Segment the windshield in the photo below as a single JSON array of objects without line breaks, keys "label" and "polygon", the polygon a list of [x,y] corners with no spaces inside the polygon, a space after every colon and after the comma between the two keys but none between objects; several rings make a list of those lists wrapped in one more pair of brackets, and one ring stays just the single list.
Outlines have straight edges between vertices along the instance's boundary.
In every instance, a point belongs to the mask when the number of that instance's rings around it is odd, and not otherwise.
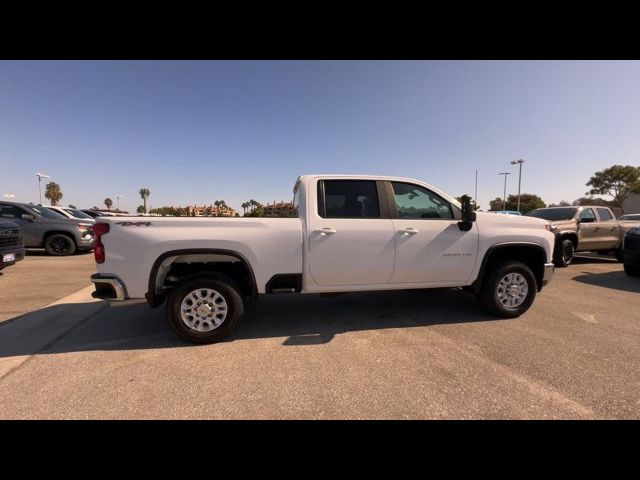
[{"label": "windshield", "polygon": [[65,211],[77,218],[94,219],[91,216],[79,210],[75,209],[68,208],[64,208]]},{"label": "windshield", "polygon": [[556,221],[573,219],[578,208],[574,207],[570,207],[568,208],[537,209],[524,214],[525,216],[529,216],[543,219],[551,221]]},{"label": "windshield", "polygon": [[619,220],[624,221],[640,221],[640,214],[634,214],[630,215],[624,215],[620,217],[619,216]]},{"label": "windshield", "polygon": [[29,205],[28,208],[36,212],[40,215],[47,218],[58,220],[61,218],[67,218],[63,214],[56,212],[44,207],[32,205]]}]

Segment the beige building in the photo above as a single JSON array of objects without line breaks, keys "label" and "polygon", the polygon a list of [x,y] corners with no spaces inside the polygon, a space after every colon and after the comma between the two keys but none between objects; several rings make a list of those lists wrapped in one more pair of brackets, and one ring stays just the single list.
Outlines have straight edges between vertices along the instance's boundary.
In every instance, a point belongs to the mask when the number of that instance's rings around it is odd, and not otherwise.
[{"label": "beige building", "polygon": [[189,216],[211,216],[234,217],[235,215],[235,210],[232,208],[227,206],[219,207],[214,205],[206,206],[198,206],[195,205],[191,206],[187,206],[186,208]]},{"label": "beige building", "polygon": [[271,204],[267,203],[263,208],[265,217],[290,217],[297,216],[297,212],[295,210],[292,202],[286,202],[283,201],[279,202],[274,202]]}]

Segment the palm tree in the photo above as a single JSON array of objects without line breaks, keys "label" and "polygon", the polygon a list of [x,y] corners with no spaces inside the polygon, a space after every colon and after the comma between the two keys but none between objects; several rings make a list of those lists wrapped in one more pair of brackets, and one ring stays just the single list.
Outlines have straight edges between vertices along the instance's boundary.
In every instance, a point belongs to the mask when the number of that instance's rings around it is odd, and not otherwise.
[{"label": "palm tree", "polygon": [[143,205],[139,205],[137,208],[136,212],[140,214],[142,213],[146,213],[145,211],[145,207]]},{"label": "palm tree", "polygon": [[249,206],[249,203],[248,202],[244,202],[244,204],[243,202],[241,206],[243,209],[243,214],[246,214],[246,211]]},{"label": "palm tree", "polygon": [[45,198],[51,201],[51,205],[56,206],[63,196],[62,190],[58,184],[54,182],[50,182],[46,184]]},{"label": "palm tree", "polygon": [[147,200],[150,195],[150,191],[148,188],[144,187],[140,189],[139,193],[144,204],[144,213],[147,213],[147,209],[146,204]]},{"label": "palm tree", "polygon": [[108,198],[106,198],[103,203],[107,206],[107,207],[110,212],[110,209],[113,204],[113,203],[112,199]]}]

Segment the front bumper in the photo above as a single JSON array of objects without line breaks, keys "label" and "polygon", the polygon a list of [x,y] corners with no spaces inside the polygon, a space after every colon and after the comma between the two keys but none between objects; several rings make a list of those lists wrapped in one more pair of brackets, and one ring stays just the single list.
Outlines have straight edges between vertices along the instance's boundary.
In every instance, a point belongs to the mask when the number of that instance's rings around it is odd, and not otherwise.
[{"label": "front bumper", "polygon": [[124,300],[128,297],[125,284],[115,275],[105,275],[97,273],[91,276],[91,280],[95,286],[95,290],[92,294],[92,297],[107,300]]},{"label": "front bumper", "polygon": [[[23,260],[25,255],[25,247],[13,247],[11,248],[7,248],[0,251],[0,269],[8,266],[13,265],[19,261]],[[9,254],[15,254],[15,261],[3,262],[4,255]]]},{"label": "front bumper", "polygon": [[544,263],[544,268],[542,280],[542,284],[543,288],[545,286],[550,282],[553,277],[555,266],[553,263]]}]

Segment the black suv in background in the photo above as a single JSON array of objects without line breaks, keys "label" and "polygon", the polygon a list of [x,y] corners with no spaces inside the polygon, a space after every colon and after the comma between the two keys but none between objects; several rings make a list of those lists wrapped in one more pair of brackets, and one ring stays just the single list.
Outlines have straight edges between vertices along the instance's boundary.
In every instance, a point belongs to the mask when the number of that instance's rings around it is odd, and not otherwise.
[{"label": "black suv in background", "polygon": [[58,256],[71,255],[77,251],[93,249],[95,238],[92,228],[93,222],[90,223],[82,220],[65,217],[44,207],[37,205],[0,201],[0,219],[6,220],[19,224],[21,231],[25,248],[44,248],[49,254]]},{"label": "black suv in background", "polygon": [[0,219],[0,270],[1,270],[8,266],[13,265],[24,258],[25,249],[23,243],[19,225],[13,222]]},{"label": "black suv in background", "polygon": [[624,237],[623,242],[622,250],[625,274],[635,277],[640,277],[640,226],[629,230]]}]

